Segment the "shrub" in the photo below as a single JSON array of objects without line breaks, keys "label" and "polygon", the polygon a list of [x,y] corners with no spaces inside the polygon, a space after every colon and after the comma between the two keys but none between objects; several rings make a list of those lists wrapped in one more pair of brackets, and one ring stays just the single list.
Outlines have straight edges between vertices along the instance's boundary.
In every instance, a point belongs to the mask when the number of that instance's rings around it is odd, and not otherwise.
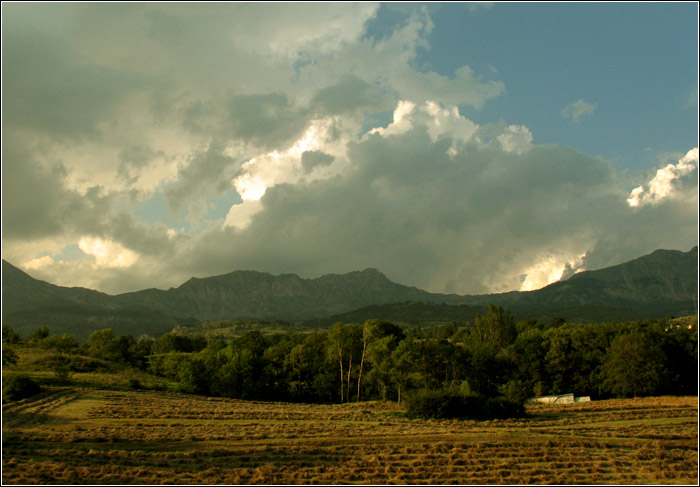
[{"label": "shrub", "polygon": [[112,368],[109,363],[98,359],[85,358],[79,356],[75,356],[70,359],[69,366],[70,370],[74,372],[87,372],[110,371]]},{"label": "shrub", "polygon": [[40,386],[25,374],[15,374],[3,378],[2,401],[7,402],[23,399],[38,394],[42,390]]},{"label": "shrub", "polygon": [[22,341],[20,335],[11,327],[4,324],[2,326],[2,342],[9,344],[16,344]]},{"label": "shrub", "polygon": [[512,417],[521,417],[525,414],[523,404],[503,397],[489,398],[478,396],[469,396],[441,391],[429,391],[409,397],[407,401],[407,412],[409,416],[426,418],[449,419],[459,418],[466,419],[500,419]]},{"label": "shrub", "polygon": [[18,359],[16,353],[12,350],[8,348],[3,348],[2,351],[2,365],[13,365],[17,363]]},{"label": "shrub", "polygon": [[102,360],[77,356],[70,356],[62,354],[54,354],[34,360],[36,364],[56,370],[59,369],[66,369],[70,372],[88,372],[107,371],[111,370],[110,364]]},{"label": "shrub", "polygon": [[525,414],[524,404],[504,397],[486,398],[485,405],[485,411],[488,417],[492,419],[502,419],[516,417],[523,417]]}]

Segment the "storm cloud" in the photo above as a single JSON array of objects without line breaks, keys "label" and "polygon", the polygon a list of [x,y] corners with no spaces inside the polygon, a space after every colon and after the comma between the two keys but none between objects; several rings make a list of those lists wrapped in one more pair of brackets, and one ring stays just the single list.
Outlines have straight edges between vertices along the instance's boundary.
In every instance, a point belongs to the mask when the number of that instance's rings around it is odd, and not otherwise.
[{"label": "storm cloud", "polygon": [[[377,16],[377,4],[347,4],[61,4],[3,5],[3,145],[2,220],[3,257],[39,278],[63,285],[80,285],[112,293],[178,285],[188,279],[244,269],[296,273],[306,278],[376,267],[394,281],[436,292],[479,293],[537,288],[579,270],[615,264],[661,247],[687,250],[697,243],[697,148],[683,147],[677,161],[644,173],[618,173],[610,162],[567,146],[544,144],[522,121],[480,123],[464,115],[505,94],[505,83],[484,77],[465,64],[446,76],[416,63],[417,52],[430,49],[428,39],[433,26],[428,9],[412,8],[383,37],[367,35],[367,25]],[[561,113],[575,121],[593,112],[594,106],[580,100]]]}]

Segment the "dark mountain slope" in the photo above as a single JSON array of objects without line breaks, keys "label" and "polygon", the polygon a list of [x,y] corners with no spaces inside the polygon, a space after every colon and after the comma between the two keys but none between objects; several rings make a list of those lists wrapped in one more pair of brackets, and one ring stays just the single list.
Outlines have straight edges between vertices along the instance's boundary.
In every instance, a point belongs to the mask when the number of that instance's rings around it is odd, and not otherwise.
[{"label": "dark mountain slope", "polygon": [[687,252],[668,250],[659,250],[647,255],[622,264],[598,270],[581,272],[564,281],[557,282],[535,291],[519,293],[507,299],[512,307],[554,307],[591,306],[638,307],[644,308],[673,303],[688,303],[692,306],[693,299],[697,297],[698,283],[698,246]]},{"label": "dark mountain slope", "polygon": [[374,304],[383,304],[401,301],[441,299],[439,295],[434,295],[418,289],[393,283],[376,269],[367,270],[340,275],[332,274],[315,279],[303,279],[293,274],[274,275],[252,271],[237,271],[223,275],[200,279],[192,278],[179,287],[165,291],[150,290],[116,296],[120,302],[138,303],[181,315],[192,316],[202,320],[245,318],[300,320],[324,316]]},{"label": "dark mountain slope", "polygon": [[148,306],[141,306],[137,303],[120,301],[114,296],[85,288],[57,286],[43,281],[37,280],[3,260],[2,265],[2,322],[13,327],[25,337],[37,329],[44,326],[48,327],[52,334],[70,333],[80,339],[86,339],[93,330],[110,327],[118,334],[128,333],[138,336],[144,333],[161,334],[188,320],[178,318]]},{"label": "dark mountain slope", "polygon": [[[558,314],[569,319],[639,319],[673,314],[677,316],[694,312],[698,281],[698,250],[697,246],[688,252],[660,250],[626,263],[599,270],[584,272],[536,291],[474,296],[436,294],[394,283],[376,269],[304,279],[294,274],[273,275],[254,271],[238,271],[207,278],[192,278],[177,288],[166,290],[150,289],[113,296],[87,289],[56,286],[33,278],[5,261],[2,265],[2,301],[3,323],[12,326],[25,335],[41,326],[48,326],[52,333],[70,333],[84,339],[91,330],[110,327],[117,333],[160,334],[179,324],[206,320],[252,318],[289,321],[318,320],[334,315],[357,318],[385,318],[414,314],[422,322],[468,319],[491,303],[510,308],[517,318],[540,318]],[[382,311],[382,305],[392,305]]]}]

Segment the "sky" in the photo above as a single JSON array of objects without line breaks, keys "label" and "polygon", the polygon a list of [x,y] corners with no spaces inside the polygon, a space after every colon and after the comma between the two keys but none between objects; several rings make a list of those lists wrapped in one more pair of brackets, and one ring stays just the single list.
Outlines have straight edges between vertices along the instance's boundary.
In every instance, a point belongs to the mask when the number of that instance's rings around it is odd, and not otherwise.
[{"label": "sky", "polygon": [[191,277],[205,277],[240,270],[296,274],[306,279],[376,267],[392,281],[434,292],[474,294],[536,289],[579,272],[619,264],[661,248],[689,251],[698,241],[698,3],[632,3],[2,3],[2,258],[35,277],[58,285],[87,287],[111,294],[154,288],[177,287]]}]

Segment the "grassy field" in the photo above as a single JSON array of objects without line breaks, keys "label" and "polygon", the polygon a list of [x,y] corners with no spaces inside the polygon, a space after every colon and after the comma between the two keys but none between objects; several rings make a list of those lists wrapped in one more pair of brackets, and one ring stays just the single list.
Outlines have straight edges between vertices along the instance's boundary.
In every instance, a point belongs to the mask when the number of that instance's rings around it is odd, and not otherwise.
[{"label": "grassy field", "polygon": [[147,484],[300,484],[327,483],[473,484],[508,483],[698,484],[698,420],[697,397],[668,397],[604,401],[553,406],[543,405],[528,406],[529,417],[520,420],[478,421],[413,420],[401,416],[397,404],[375,402],[344,405],[312,405],[253,402],[148,391],[138,392],[69,387],[51,389],[36,397],[3,406],[2,484],[24,483],[97,484],[124,483]]}]

